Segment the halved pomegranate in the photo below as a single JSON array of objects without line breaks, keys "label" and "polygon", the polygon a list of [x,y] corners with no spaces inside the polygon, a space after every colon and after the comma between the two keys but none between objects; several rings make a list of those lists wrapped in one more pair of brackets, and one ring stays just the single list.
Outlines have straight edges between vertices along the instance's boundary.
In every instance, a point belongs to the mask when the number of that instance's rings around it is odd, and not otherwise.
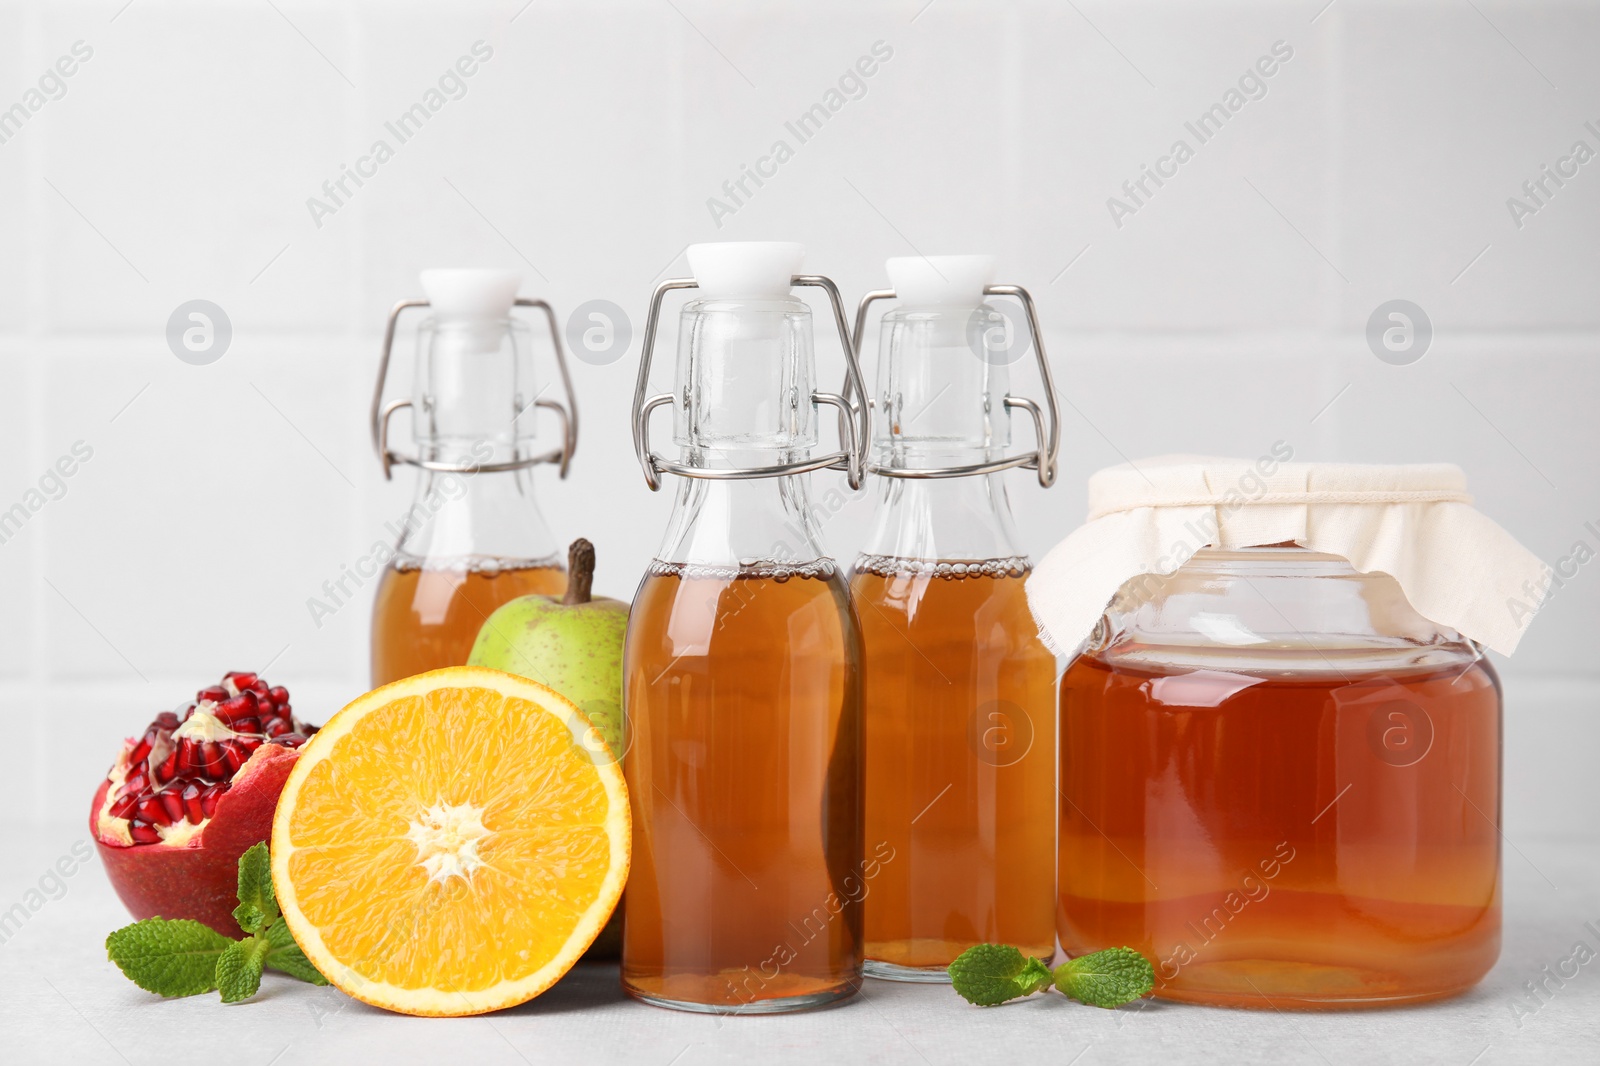
[{"label": "halved pomegranate", "polygon": [[286,688],[269,686],[254,673],[230,671],[220,684],[201,689],[193,702],[157,715],[139,738],[128,740],[94,798],[90,821],[104,866],[119,896],[135,917],[194,918],[230,936],[242,935],[231,915],[237,900],[237,860],[245,850],[268,837],[277,798],[297,756],[295,750],[316,730],[294,717]]}]

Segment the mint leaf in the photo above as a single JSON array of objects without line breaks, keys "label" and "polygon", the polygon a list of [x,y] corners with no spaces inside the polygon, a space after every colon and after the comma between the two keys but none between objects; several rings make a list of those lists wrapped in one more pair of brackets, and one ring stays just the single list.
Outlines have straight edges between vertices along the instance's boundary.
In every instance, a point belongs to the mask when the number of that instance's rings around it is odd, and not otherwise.
[{"label": "mint leaf", "polygon": [[279,914],[272,885],[269,853],[265,843],[257,843],[242,854],[238,864],[238,892],[239,905],[232,914],[244,932],[256,934],[276,920]]},{"label": "mint leaf", "polygon": [[991,1006],[1034,993],[1049,986],[1053,974],[1041,959],[1026,956],[1017,948],[1005,945],[983,944],[974,946],[961,954],[948,968],[954,990],[969,1002],[982,1006]]},{"label": "mint leaf", "polygon": [[303,953],[295,941],[286,923],[281,918],[267,928],[264,936],[269,946],[264,962],[267,968],[319,986],[327,986],[329,982]]},{"label": "mint leaf", "polygon": [[1085,1004],[1106,1008],[1113,1008],[1142,997],[1154,988],[1154,973],[1150,962],[1141,954],[1127,947],[1104,950],[1070,960],[1055,969],[1053,975],[1054,984],[1062,993]]},{"label": "mint leaf", "polygon": [[224,1003],[234,1003],[250,998],[259,988],[264,962],[269,946],[268,942],[260,936],[254,936],[232,943],[218,958],[215,969],[216,986]]},{"label": "mint leaf", "polygon": [[175,920],[148,918],[117,930],[107,936],[106,945],[109,958],[140,988],[167,997],[179,997],[197,995],[214,989],[218,957],[235,942],[199,922],[185,919]]},{"label": "mint leaf", "polygon": [[298,947],[275,902],[267,846],[259,842],[241,856],[238,865],[238,906],[232,914],[241,927],[253,935],[237,942],[196,921],[149,918],[111,933],[106,940],[108,956],[138,987],[169,997],[190,996],[218,989],[224,1003],[235,1003],[254,996],[266,967],[317,985],[329,983]]}]

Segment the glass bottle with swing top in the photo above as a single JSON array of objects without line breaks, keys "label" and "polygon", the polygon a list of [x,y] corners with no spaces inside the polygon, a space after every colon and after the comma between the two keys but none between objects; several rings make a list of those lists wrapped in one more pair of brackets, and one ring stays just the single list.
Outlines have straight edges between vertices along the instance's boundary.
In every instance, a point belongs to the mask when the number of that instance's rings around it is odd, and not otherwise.
[{"label": "glass bottle with swing top", "polygon": [[[1055,481],[1058,423],[1051,377],[1030,296],[1022,287],[994,284],[992,256],[937,256],[889,259],[887,267],[894,289],[867,294],[857,313],[858,342],[872,301],[899,299],[881,321],[869,472],[877,476],[878,510],[869,540],[854,565],[851,586],[863,632],[866,844],[883,843],[895,858],[883,864],[865,904],[865,969],[869,976],[912,981],[948,981],[947,965],[975,943],[1004,943],[1048,959],[1054,949],[1056,659],[1041,642],[1022,588],[1032,566],[1014,528],[1003,476],[1006,469],[1032,469],[1045,488]],[[1045,408],[1009,392],[1011,367],[1032,349],[1046,397]],[[1013,409],[1032,416],[1035,449],[1007,456]],[[1016,330],[986,297],[1013,298],[1024,313]]]},{"label": "glass bottle with swing top", "polygon": [[[505,270],[423,270],[420,281],[427,298],[400,301],[390,314],[372,410],[372,438],[387,479],[397,463],[421,470],[413,506],[385,526],[397,540],[378,583],[372,618],[371,669],[374,686],[433,669],[465,663],[484,620],[501,604],[528,593],[561,595],[568,579],[557,546],[533,497],[534,468],[553,462],[565,479],[576,444],[576,404],[553,312],[545,301],[517,297],[518,276]],[[400,313],[417,306],[432,311],[419,327],[413,396],[383,403],[385,380]],[[531,329],[512,314],[513,306],[539,309],[549,327],[566,404],[544,396],[535,371]],[[417,454],[407,456],[391,449],[387,435],[393,414],[410,410]],[[537,450],[534,417],[543,409],[560,421],[556,447]]]},{"label": "glass bottle with swing top", "polygon": [[[809,473],[845,469],[853,487],[861,485],[867,430],[866,400],[836,287],[825,277],[800,275],[802,248],[792,243],[699,244],[687,250],[695,278],[661,283],[652,299],[635,401],[635,446],[651,488],[668,472],[681,480],[666,536],[633,602],[624,655],[625,771],[630,787],[634,840],[621,971],[625,991],[654,1005],[704,1012],[767,1013],[821,1006],[853,994],[860,985],[862,870],[860,636],[843,571],[827,552],[809,504]],[[811,311],[792,291],[799,285],[825,289],[845,352],[846,382],[843,394],[817,390]],[[697,289],[681,315],[674,391],[647,397],[653,341],[663,296],[676,289]],[[650,413],[658,407],[672,407],[677,462],[652,452],[648,439]],[[813,456],[823,410],[836,413],[840,450]]]}]

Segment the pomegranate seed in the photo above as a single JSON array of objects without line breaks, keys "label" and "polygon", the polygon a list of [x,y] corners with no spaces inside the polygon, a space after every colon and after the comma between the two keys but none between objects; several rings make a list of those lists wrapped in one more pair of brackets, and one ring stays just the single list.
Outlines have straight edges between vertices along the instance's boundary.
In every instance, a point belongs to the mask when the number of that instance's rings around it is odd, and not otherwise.
[{"label": "pomegranate seed", "polygon": [[146,793],[138,802],[135,809],[139,818],[156,825],[169,825],[171,820],[161,800],[154,794]]},{"label": "pomegranate seed", "polygon": [[158,784],[164,784],[176,777],[178,770],[179,749],[175,748],[163,763],[151,770],[154,781]]},{"label": "pomegranate seed", "polygon": [[221,703],[229,698],[228,690],[220,685],[212,685],[198,691],[196,698],[197,702],[206,701]]},{"label": "pomegranate seed", "polygon": [[199,743],[191,738],[185,737],[180,740],[177,750],[177,773],[187,776],[202,768]]},{"label": "pomegranate seed", "polygon": [[226,700],[218,705],[214,712],[219,719],[225,722],[231,723],[239,718],[258,714],[258,701],[255,692],[246,690],[239,695]]},{"label": "pomegranate seed", "polygon": [[154,724],[163,730],[169,732],[177,728],[181,724],[177,714],[171,711],[166,711],[157,715]]},{"label": "pomegranate seed", "polygon": [[236,741],[228,741],[220,745],[229,773],[237,772],[243,764],[248,754]]},{"label": "pomegranate seed", "polygon": [[138,801],[138,794],[127,794],[118,799],[107,811],[110,816],[116,818],[126,818],[134,809]]},{"label": "pomegranate seed", "polygon": [[148,784],[148,779],[143,767],[130,772],[126,777],[121,790],[122,794],[138,794],[144,791]]},{"label": "pomegranate seed", "polygon": [[255,692],[259,696],[265,698],[270,698],[270,688],[262,681],[258,680],[251,686],[249,686],[250,690]]},{"label": "pomegranate seed", "polygon": [[236,734],[252,734],[259,733],[261,729],[260,719],[256,717],[244,717],[229,723]]},{"label": "pomegranate seed", "polygon": [[286,718],[276,717],[266,721],[263,728],[266,735],[270,738],[275,738],[293,730]]},{"label": "pomegranate seed", "polygon": [[242,690],[248,688],[253,688],[258,680],[258,675],[252,672],[232,671],[224,675],[224,682],[231,682],[235,688]]},{"label": "pomegranate seed", "polygon": [[159,736],[159,729],[153,724],[144,734],[142,738],[130,754],[128,761],[130,765],[142,762],[147,758]]},{"label": "pomegranate seed", "polygon": [[233,743],[241,747],[247,756],[263,743],[261,735],[248,735],[237,738]]},{"label": "pomegranate seed", "polygon": [[291,732],[283,734],[272,739],[270,743],[292,748],[296,748],[305,743],[306,738],[298,733]]},{"label": "pomegranate seed", "polygon": [[200,794],[200,799],[204,816],[209,818],[214,813],[218,801],[229,786],[225,783],[218,783],[208,787]]},{"label": "pomegranate seed", "polygon": [[270,689],[270,696],[274,703],[278,705],[286,705],[289,700],[289,694],[286,688],[281,686],[275,686]]},{"label": "pomegranate seed", "polygon": [[142,844],[151,844],[160,842],[161,837],[158,831],[150,824],[135,820],[130,825],[130,836],[135,843]]},{"label": "pomegranate seed", "polygon": [[185,810],[179,793],[173,790],[164,790],[157,795],[172,824],[183,821],[185,816]]},{"label": "pomegranate seed", "polygon": [[191,824],[198,824],[206,818],[201,802],[201,790],[198,785],[191,783],[184,788],[180,797],[187,821]]},{"label": "pomegranate seed", "polygon": [[226,780],[230,775],[227,768],[227,763],[220,744],[207,741],[202,746],[200,755],[201,761],[201,769],[206,776],[216,781]]}]

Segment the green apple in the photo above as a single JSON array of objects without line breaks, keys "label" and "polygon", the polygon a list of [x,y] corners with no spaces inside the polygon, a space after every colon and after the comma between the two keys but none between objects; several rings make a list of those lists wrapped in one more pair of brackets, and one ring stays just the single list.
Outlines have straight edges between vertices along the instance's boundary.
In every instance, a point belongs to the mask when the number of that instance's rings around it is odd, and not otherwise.
[{"label": "green apple", "polygon": [[622,655],[629,605],[611,598],[590,598],[596,556],[592,544],[581,537],[570,546],[568,586],[564,596],[527,595],[505,603],[490,615],[478,634],[467,664],[502,670],[545,684],[573,702],[600,731],[614,759],[622,755]]}]

